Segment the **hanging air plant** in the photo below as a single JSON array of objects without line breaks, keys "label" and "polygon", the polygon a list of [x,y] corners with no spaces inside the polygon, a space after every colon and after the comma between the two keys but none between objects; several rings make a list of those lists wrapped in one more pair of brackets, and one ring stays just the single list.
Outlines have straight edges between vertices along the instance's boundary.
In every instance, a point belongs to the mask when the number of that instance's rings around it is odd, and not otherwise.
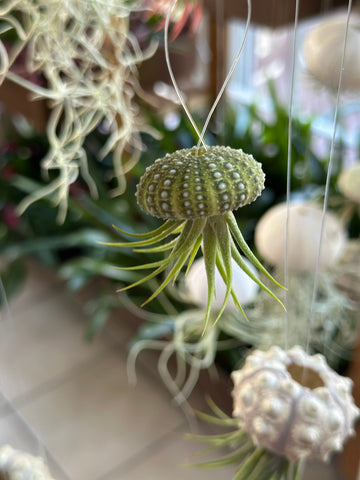
[{"label": "hanging air plant", "polygon": [[[249,260],[274,283],[280,287],[252,252],[243,237],[232,211],[251,203],[260,195],[264,187],[264,174],[259,163],[250,155],[242,151],[220,146],[203,148],[194,147],[177,151],[157,160],[149,167],[141,178],[137,188],[137,200],[141,208],[151,215],[166,220],[165,224],[152,232],[136,235],[128,235],[143,238],[132,243],[122,242],[107,244],[111,246],[141,248],[143,252],[170,252],[165,258],[151,263],[127,268],[129,270],[154,269],[154,271],[140,280],[122,289],[126,290],[142,283],[167,270],[167,277],[145,303],[156,297],[171,282],[175,281],[186,262],[188,270],[202,245],[208,286],[207,303],[204,330],[208,323],[215,293],[215,271],[217,267],[226,286],[225,296],[216,320],[221,317],[230,295],[239,309],[244,313],[232,287],[232,259],[259,286],[281,303],[275,295],[250,269],[239,252],[238,246]],[[171,235],[176,235],[164,245],[153,246]]]},{"label": "hanging air plant", "polygon": [[248,356],[243,369],[231,373],[234,382],[233,397],[233,418],[229,417],[213,406],[216,417],[200,414],[202,418],[218,425],[235,428],[232,432],[221,435],[190,437],[210,443],[215,448],[228,446],[234,451],[224,458],[200,464],[207,467],[224,465],[232,463],[238,466],[233,480],[274,480],[299,478],[301,461],[316,458],[327,462],[333,453],[340,451],[348,437],[354,434],[354,422],[359,416],[360,411],[355,405],[351,396],[352,382],[349,378],[340,376],[327,365],[322,355],[309,356],[300,346],[285,351],[278,347],[273,347],[267,352],[257,350]]},{"label": "hanging air plant", "polygon": [[[222,348],[229,348],[229,344],[235,341],[218,340],[220,329],[216,326],[203,332],[203,321],[204,315],[202,310],[186,310],[174,318],[173,322],[170,316],[167,320],[168,325],[171,322],[167,338],[153,339],[148,338],[137,340],[130,349],[127,365],[128,377],[133,384],[136,380],[135,365],[138,355],[145,349],[157,350],[161,351],[158,361],[158,370],[160,377],[171,394],[174,402],[182,407],[186,413],[193,414],[186,402],[198,380],[201,370],[207,369],[213,365],[218,350]],[[175,369],[170,368],[169,362],[172,356],[175,362]],[[162,318],[158,324],[165,322]]]}]

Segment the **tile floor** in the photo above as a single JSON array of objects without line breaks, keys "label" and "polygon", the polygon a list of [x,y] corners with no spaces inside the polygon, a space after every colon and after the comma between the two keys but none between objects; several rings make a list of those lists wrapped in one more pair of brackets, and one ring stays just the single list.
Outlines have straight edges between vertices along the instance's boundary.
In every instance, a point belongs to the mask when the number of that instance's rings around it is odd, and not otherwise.
[{"label": "tile floor", "polygon": [[[202,447],[182,438],[182,433],[189,432],[191,428],[183,412],[172,404],[170,395],[159,379],[156,370],[156,355],[146,354],[140,357],[137,368],[138,382],[135,387],[129,385],[126,373],[127,344],[137,320],[121,312],[109,324],[105,331],[91,343],[84,340],[84,330],[87,320],[82,307],[81,298],[70,294],[53,274],[31,261],[30,275],[24,288],[10,304],[8,309],[4,308],[0,320],[0,444],[9,443],[15,447],[44,457],[56,480],[169,480],[203,480],[232,479],[233,468],[205,471],[183,465],[196,460],[194,453]],[[334,480],[338,478],[331,468],[312,463],[306,470],[305,480]],[[204,407],[201,384],[192,397],[197,407]],[[228,399],[229,384],[219,379],[220,388],[216,387],[217,395],[223,388]]]}]

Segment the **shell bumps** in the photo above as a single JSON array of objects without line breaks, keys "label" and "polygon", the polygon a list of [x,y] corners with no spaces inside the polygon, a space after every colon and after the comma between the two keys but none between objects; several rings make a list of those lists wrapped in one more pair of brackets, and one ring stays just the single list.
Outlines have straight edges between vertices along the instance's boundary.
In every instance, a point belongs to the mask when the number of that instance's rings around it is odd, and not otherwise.
[{"label": "shell bumps", "polygon": [[175,152],[155,161],[146,171],[142,177],[137,189],[137,201],[142,209],[153,216],[164,219],[181,220],[203,218],[221,214],[236,209],[252,202],[260,195],[264,187],[265,176],[259,163],[251,155],[244,153],[241,149],[237,150],[222,146],[211,146],[206,150],[195,147],[181,150]]},{"label": "shell bumps", "polygon": [[267,353],[257,350],[248,356],[244,368],[232,373],[234,384],[233,396],[234,402],[233,416],[239,419],[239,425],[249,433],[255,444],[285,457],[294,462],[307,458],[317,458],[327,461],[331,454],[342,449],[343,444],[348,437],[354,434],[354,422],[359,416],[359,409],[355,406],[351,394],[352,383],[350,379],[339,375],[328,366],[322,355],[309,355],[298,345],[285,352],[278,347],[272,347]]},{"label": "shell bumps", "polygon": [[9,445],[5,445],[0,448],[0,479],[13,480],[54,480],[42,458],[33,456],[27,453],[15,449]]}]

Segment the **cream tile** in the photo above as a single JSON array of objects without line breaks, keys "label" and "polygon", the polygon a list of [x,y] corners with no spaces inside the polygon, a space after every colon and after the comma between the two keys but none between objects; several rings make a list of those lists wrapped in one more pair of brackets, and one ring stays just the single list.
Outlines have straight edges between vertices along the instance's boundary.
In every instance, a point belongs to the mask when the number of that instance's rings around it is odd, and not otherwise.
[{"label": "cream tile", "polygon": [[329,480],[341,480],[341,477],[338,475],[334,466],[332,463],[327,464],[320,461],[311,460],[307,462],[303,475],[303,480],[320,480],[324,479]]},{"label": "cream tile", "polygon": [[10,444],[14,448],[28,453],[32,455],[42,457],[52,474],[56,480],[70,480],[53,459],[52,456],[42,444],[41,440],[28,424],[15,412],[0,420],[0,445]]},{"label": "cream tile", "polygon": [[72,302],[71,297],[65,293],[59,293],[55,296],[46,297],[26,309],[13,315],[9,320],[0,322],[0,385],[5,396],[11,400],[27,394],[50,380],[54,383],[59,376],[67,374],[83,363],[96,356],[107,348],[100,337],[92,343],[87,342],[84,338],[86,319],[79,306]]},{"label": "cream tile", "polygon": [[181,413],[171,405],[163,389],[154,386],[147,376],[140,373],[138,386],[134,388],[129,387],[125,369],[125,359],[115,352],[109,352],[107,356],[90,370],[67,382],[20,409],[23,416],[37,431],[56,460],[73,480],[95,480],[142,450],[184,420]]},{"label": "cream tile", "polygon": [[27,271],[27,277],[18,294],[9,300],[10,306],[10,311],[11,315],[14,315],[21,311],[26,310],[32,305],[36,304],[39,301],[54,293],[56,288],[63,288],[63,285],[56,275],[56,273],[45,267],[35,260],[30,258],[25,260]]},{"label": "cream tile", "polygon": [[[212,365],[209,369],[201,370],[195,385],[188,399],[188,402],[194,410],[210,411],[205,397],[211,398],[212,401],[227,414],[231,414],[232,408],[232,398],[231,393],[233,386],[230,376],[219,367]],[[135,365],[135,370],[131,362],[131,375],[135,371],[135,375],[141,369],[147,370],[149,375],[153,375],[154,381],[166,389],[166,387],[158,371],[158,368],[163,368],[161,361],[159,363],[160,355],[159,351],[148,349],[144,349],[138,356]],[[176,377],[177,369],[174,355],[172,356],[167,365],[167,369],[173,379]],[[172,394],[167,389],[170,399]]]},{"label": "cream tile", "polygon": [[112,312],[104,329],[104,336],[109,339],[118,344],[127,348],[128,348],[129,343],[136,333],[137,329],[141,325],[143,321],[127,310],[120,308]]},{"label": "cream tile", "polygon": [[[205,458],[197,456],[197,452],[204,448],[204,444],[194,442],[184,438],[179,434],[172,433],[166,436],[151,449],[121,467],[121,465],[110,473],[97,480],[120,480],[124,479],[129,480],[151,479],[162,480],[207,480],[232,479],[236,467],[231,466],[213,469],[203,469],[192,465],[197,462],[205,460]],[[214,457],[206,457],[206,459],[213,458],[218,458],[218,454],[214,453]]]}]

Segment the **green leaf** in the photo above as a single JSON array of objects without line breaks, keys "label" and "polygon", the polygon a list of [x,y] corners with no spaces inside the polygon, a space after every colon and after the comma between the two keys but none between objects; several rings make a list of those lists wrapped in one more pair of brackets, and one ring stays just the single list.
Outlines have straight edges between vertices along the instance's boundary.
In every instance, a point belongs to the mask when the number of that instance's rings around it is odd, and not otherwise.
[{"label": "green leaf", "polygon": [[105,306],[96,310],[92,316],[89,324],[86,331],[86,338],[91,341],[102,329],[106,323],[111,312],[110,308]]},{"label": "green leaf", "polygon": [[133,282],[142,277],[142,275],[125,270],[121,270],[105,261],[88,257],[83,257],[69,262],[59,269],[59,273],[62,278],[70,282],[75,277],[94,277],[98,275],[117,281],[126,283]]},{"label": "green leaf", "polygon": [[0,295],[0,306],[2,306],[12,297],[18,292],[24,283],[26,278],[27,271],[25,263],[23,260],[19,260],[12,262],[8,263],[5,268],[2,269],[1,274],[1,280],[3,284],[4,290]]}]

